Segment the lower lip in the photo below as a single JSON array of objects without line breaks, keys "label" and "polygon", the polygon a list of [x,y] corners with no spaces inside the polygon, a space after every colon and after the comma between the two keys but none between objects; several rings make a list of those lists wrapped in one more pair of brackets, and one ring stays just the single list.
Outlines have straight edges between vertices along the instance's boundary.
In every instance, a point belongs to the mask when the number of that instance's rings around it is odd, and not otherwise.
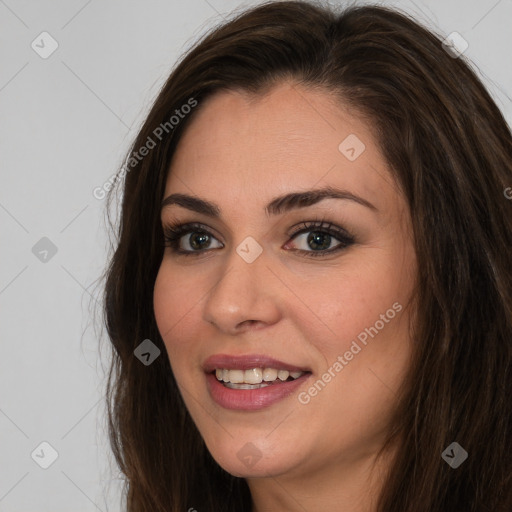
[{"label": "lower lip", "polygon": [[278,384],[273,384],[259,389],[243,390],[238,390],[225,387],[216,377],[215,375],[210,373],[206,375],[208,387],[211,396],[215,402],[226,409],[243,410],[258,410],[269,406],[289,396],[308,379],[311,373],[306,373],[293,381],[289,381]]}]

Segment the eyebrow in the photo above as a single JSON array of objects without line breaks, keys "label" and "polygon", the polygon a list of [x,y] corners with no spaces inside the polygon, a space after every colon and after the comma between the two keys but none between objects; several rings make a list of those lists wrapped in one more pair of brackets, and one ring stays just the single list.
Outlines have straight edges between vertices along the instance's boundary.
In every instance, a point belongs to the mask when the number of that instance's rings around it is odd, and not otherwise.
[{"label": "eyebrow", "polygon": [[[304,192],[295,192],[274,198],[266,205],[265,209],[266,215],[278,215],[291,210],[311,206],[323,200],[332,198],[352,201],[376,212],[379,211],[372,203],[348,191],[330,187],[326,187],[321,189],[316,189]],[[212,202],[196,197],[179,193],[175,193],[170,195],[161,202],[161,210],[171,205],[175,204],[192,211],[215,218],[219,218],[221,213],[219,206]]]}]

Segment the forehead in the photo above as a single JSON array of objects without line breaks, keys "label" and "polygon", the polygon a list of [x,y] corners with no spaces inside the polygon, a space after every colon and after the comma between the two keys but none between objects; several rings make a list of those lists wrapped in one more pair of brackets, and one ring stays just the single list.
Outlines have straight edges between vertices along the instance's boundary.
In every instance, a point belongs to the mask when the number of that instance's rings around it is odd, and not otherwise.
[{"label": "forehead", "polygon": [[327,92],[305,89],[300,86],[285,83],[275,87],[263,96],[251,96],[243,92],[223,91],[207,99],[183,134],[172,160],[166,184],[165,195],[178,192],[197,195],[237,209],[241,198],[247,207],[265,202],[279,194],[328,185],[343,188],[369,199],[379,208],[379,204],[384,207],[387,200],[393,200],[394,186],[385,161],[379,150],[368,125],[345,108]]}]

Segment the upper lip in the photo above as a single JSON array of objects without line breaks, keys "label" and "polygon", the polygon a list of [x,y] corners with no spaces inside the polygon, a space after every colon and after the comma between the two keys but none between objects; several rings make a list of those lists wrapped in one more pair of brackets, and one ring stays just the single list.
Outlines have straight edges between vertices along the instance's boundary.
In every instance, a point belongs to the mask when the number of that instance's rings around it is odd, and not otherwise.
[{"label": "upper lip", "polygon": [[284,370],[310,372],[311,370],[305,367],[300,367],[264,355],[256,354],[251,354],[239,356],[234,356],[226,354],[218,354],[210,357],[203,363],[203,369],[207,374],[217,369],[232,369],[247,370],[255,368],[273,368],[279,370]]}]

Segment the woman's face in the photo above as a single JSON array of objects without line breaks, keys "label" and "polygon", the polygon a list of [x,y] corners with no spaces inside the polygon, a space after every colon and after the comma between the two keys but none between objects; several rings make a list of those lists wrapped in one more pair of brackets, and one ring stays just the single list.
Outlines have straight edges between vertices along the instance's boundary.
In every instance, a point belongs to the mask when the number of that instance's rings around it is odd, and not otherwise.
[{"label": "woman's face", "polygon": [[[337,469],[363,463],[380,448],[412,350],[408,332],[410,309],[406,308],[417,272],[409,212],[367,125],[334,103],[327,94],[283,83],[261,98],[225,91],[209,98],[185,132],[172,161],[164,197],[180,193],[161,210],[163,228],[171,224],[200,223],[175,239],[176,247],[188,254],[179,254],[166,247],[154,288],[155,317],[182,397],[211,454],[224,469],[237,476],[308,475],[326,468]],[[338,197],[309,195],[300,199],[299,195],[325,189],[338,193]]]}]

